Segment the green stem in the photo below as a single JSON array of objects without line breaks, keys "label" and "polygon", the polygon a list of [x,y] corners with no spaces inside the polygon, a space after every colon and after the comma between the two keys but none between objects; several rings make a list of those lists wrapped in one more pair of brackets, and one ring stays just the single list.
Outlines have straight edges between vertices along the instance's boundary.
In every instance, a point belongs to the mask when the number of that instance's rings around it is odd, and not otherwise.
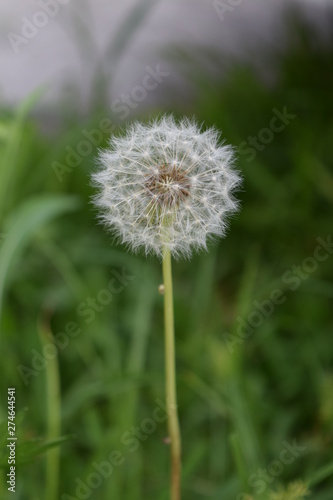
[{"label": "green stem", "polygon": [[[60,379],[58,363],[58,355],[47,361],[46,370],[46,386],[47,384],[46,396],[48,415],[47,419],[48,423],[47,436],[48,441],[52,441],[60,437],[61,429],[61,407],[60,384]],[[46,493],[45,497],[49,500],[58,500],[60,459],[60,450],[57,445],[55,448],[51,449],[47,452],[46,475]],[[40,324],[39,332],[43,347],[52,344],[56,350],[53,340],[53,336],[46,326]]]},{"label": "green stem", "polygon": [[166,381],[166,398],[168,418],[168,428],[171,450],[171,500],[180,500],[181,464],[181,439],[180,432],[177,409],[176,382],[175,353],[174,318],[173,309],[173,293],[172,278],[171,257],[169,249],[165,249],[163,261],[164,299],[165,333],[165,359]]}]

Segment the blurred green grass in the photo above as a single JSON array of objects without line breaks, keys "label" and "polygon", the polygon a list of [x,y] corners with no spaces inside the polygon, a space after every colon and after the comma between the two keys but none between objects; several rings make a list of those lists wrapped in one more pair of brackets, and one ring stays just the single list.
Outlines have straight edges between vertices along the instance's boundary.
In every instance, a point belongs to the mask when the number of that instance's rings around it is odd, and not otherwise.
[{"label": "blurred green grass", "polygon": [[[319,237],[325,240],[332,232],[333,171],[332,166],[332,45],[317,44],[314,34],[301,24],[293,27],[289,52],[272,56],[277,80],[269,86],[246,65],[236,66],[221,82],[198,76],[193,67],[189,76],[196,89],[196,102],[172,111],[179,115],[186,113],[222,130],[224,139],[239,149],[237,163],[244,177],[240,214],[233,220],[227,238],[210,248],[210,252],[174,265],[179,407],[184,453],[183,500],[246,498],[236,496],[247,491],[255,498],[268,498],[268,492],[300,479],[310,484],[311,498],[329,500],[333,497],[333,399],[332,300],[333,256],[318,264],[316,271],[308,273],[294,292],[282,277],[296,265],[304,269],[304,259],[313,256]],[[76,149],[84,130],[96,129],[107,113],[100,107],[83,123],[81,117],[69,116],[59,137],[46,137],[29,116],[38,97],[34,96],[15,112],[3,109],[0,131],[0,199],[2,240],[0,250],[1,342],[1,397],[0,420],[6,422],[7,386],[17,387],[17,410],[27,409],[20,425],[20,439],[28,451],[37,436],[46,441],[51,437],[47,410],[55,395],[46,391],[55,386],[46,379],[55,361],[33,366],[43,346],[39,329],[41,324],[59,340],[69,341],[59,352],[61,407],[61,436],[69,436],[61,446],[59,498],[76,498],[77,477],[86,484],[96,464],[106,460],[114,450],[121,452],[124,462],[86,496],[92,499],[168,499],[168,448],[163,442],[166,432],[165,422],[157,422],[154,432],[142,432],[142,426],[164,399],[164,361],[162,299],[156,291],[161,279],[160,262],[127,253],[96,222],[96,215],[89,201],[92,191],[89,178],[97,147],[59,181],[53,167],[54,160],[65,165],[66,145]],[[32,453],[28,464],[17,466],[17,494],[6,494],[5,475],[1,478],[2,498],[46,499],[46,453],[34,458]],[[257,309],[253,302],[267,300],[274,289],[281,289],[286,299],[245,339],[229,350],[226,334],[237,336],[237,317],[246,318]],[[284,107],[296,117],[250,160],[241,145],[269,125],[276,109],[282,112]],[[263,481],[264,493],[248,484],[249,478],[278,459],[286,441],[291,445],[295,441],[306,449],[280,472]],[[103,305],[103,291],[111,280],[122,289]],[[126,444],[123,435],[141,426],[138,446]],[[87,298],[98,299],[98,311],[87,313]],[[74,321],[80,333],[70,338],[64,330]],[[127,277],[123,283],[118,278],[125,273]],[[281,498],[303,498],[284,494]],[[2,464],[7,451],[1,453]]]}]

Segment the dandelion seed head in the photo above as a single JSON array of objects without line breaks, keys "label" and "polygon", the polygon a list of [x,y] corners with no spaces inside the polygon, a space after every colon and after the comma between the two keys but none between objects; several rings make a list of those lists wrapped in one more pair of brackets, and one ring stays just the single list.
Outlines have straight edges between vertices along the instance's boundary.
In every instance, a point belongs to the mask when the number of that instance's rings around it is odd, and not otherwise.
[{"label": "dandelion seed head", "polygon": [[240,184],[241,178],[233,166],[233,151],[231,147],[220,143],[219,133],[213,128],[203,131],[195,121],[184,119],[178,122],[171,116],[166,116],[147,124],[134,122],[129,128],[125,136],[110,138],[110,148],[101,152],[99,156],[99,168],[93,175],[93,181],[99,190],[93,201],[100,211],[100,218],[121,240],[135,251],[143,248],[147,254],[151,253],[162,257],[164,248],[168,248],[174,257],[189,257],[194,250],[207,249],[207,242],[214,237],[221,237],[225,235],[228,217],[237,210],[238,205],[232,194]]}]

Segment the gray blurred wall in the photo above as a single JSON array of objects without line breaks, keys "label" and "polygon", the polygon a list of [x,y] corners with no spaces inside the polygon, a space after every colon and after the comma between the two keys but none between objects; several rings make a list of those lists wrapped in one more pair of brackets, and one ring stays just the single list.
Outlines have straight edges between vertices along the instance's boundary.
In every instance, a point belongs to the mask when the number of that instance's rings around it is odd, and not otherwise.
[{"label": "gray blurred wall", "polygon": [[[182,84],[179,70],[163,52],[169,45],[187,47],[192,44],[199,46],[215,47],[235,57],[253,57],[253,52],[281,45],[282,13],[287,4],[295,3],[300,6],[309,17],[320,24],[325,21],[325,7],[331,2],[326,0],[121,0],[13,0],[0,2],[0,99],[8,103],[18,103],[39,86],[45,86],[42,103],[55,105],[68,89],[76,87],[76,95],[84,107],[91,98],[92,82],[101,69],[107,78],[109,98],[119,110],[123,96],[136,88],[137,105],[145,94],[136,87],[148,86],[146,101],[153,105],[161,96],[164,81]],[[136,27],[129,39],[127,33],[129,26]]]}]

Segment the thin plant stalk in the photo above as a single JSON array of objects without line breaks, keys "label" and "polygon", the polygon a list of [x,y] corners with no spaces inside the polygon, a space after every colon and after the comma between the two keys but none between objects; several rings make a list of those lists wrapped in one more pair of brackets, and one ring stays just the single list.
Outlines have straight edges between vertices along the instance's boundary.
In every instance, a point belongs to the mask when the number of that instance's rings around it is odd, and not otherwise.
[{"label": "thin plant stalk", "polygon": [[[48,414],[47,419],[47,438],[49,442],[55,440],[60,437],[61,429],[61,406],[60,383],[60,378],[58,362],[58,355],[53,358],[48,360],[46,367],[46,392],[47,410]],[[47,452],[46,473],[46,493],[45,497],[49,500],[58,500],[59,484],[60,456],[60,448],[57,446]],[[46,325],[39,324],[39,333],[43,346],[51,344],[54,345],[52,334]]]},{"label": "thin plant stalk", "polygon": [[166,397],[168,420],[168,428],[171,452],[171,492],[170,496],[171,500],[180,500],[181,496],[180,492],[181,480],[181,440],[180,431],[177,408],[176,381],[175,352],[174,317],[173,308],[173,291],[172,278],[171,255],[169,249],[164,249],[163,266],[164,298],[165,336],[165,360],[166,382]]}]

